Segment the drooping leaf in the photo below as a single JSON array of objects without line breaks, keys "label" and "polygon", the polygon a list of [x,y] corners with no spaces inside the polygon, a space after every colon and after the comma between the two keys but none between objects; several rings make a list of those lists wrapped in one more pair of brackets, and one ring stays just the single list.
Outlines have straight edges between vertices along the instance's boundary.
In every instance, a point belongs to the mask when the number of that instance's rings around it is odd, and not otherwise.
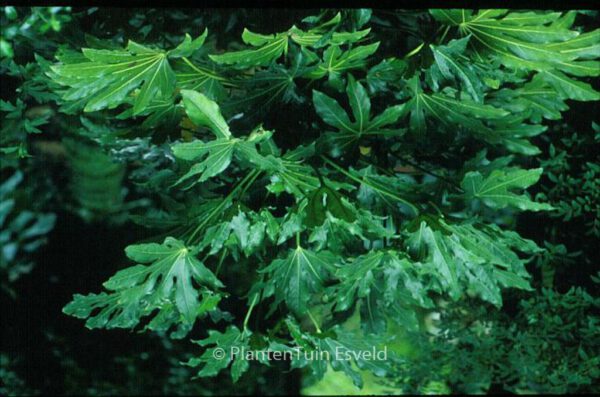
[{"label": "drooping leaf", "polygon": [[[74,298],[62,311],[79,318],[87,319],[86,326],[90,328],[132,328],[139,324],[143,317],[153,316],[146,328],[153,330],[167,330],[173,326],[178,327],[174,336],[181,337],[188,333],[197,319],[215,308],[220,298],[219,294],[211,291],[224,286],[209,269],[195,257],[194,251],[175,238],[167,237],[162,244],[153,243],[127,246],[126,253],[128,257],[139,264],[119,271],[102,285],[109,291],[85,296],[77,294]],[[200,291],[192,283],[200,285]]]}]

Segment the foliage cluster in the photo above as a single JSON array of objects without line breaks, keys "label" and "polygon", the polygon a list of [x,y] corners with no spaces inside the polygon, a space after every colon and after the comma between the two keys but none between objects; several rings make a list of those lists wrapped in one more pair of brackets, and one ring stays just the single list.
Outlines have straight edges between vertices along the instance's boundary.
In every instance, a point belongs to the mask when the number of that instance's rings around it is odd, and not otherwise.
[{"label": "foliage cluster", "polygon": [[[1,75],[18,82],[15,95],[2,97],[2,191],[0,226],[11,220],[12,193],[23,172],[36,173],[31,157],[48,156],[53,146],[39,137],[42,130],[61,144],[53,155],[69,163],[70,181],[63,205],[86,219],[119,225],[131,221],[147,229],[150,237],[123,248],[129,263],[120,267],[93,293],[77,290],[63,312],[83,320],[89,329],[131,329],[156,333],[170,344],[195,339],[186,363],[200,377],[214,377],[226,370],[233,382],[246,382],[259,365],[280,367],[272,361],[250,362],[238,357],[215,358],[216,349],[331,352],[330,362],[295,357],[285,363],[291,369],[302,369],[306,387],[340,371],[357,388],[378,384],[393,391],[550,392],[598,391],[598,301],[587,273],[584,285],[556,285],[554,271],[575,260],[595,267],[588,245],[581,254],[568,249],[560,223],[575,221],[592,242],[599,237],[598,126],[589,121],[574,123],[565,117],[581,104],[598,104],[597,78],[600,73],[600,29],[591,22],[597,14],[585,11],[483,10],[318,10],[269,24],[248,10],[222,12],[145,10],[118,17],[100,9],[42,8],[3,8]],[[23,272],[9,260],[40,245],[55,218],[21,209],[1,236],[4,271]],[[391,351],[386,361],[365,360],[357,353],[386,345]],[[537,235],[517,226],[526,215],[548,225]],[[335,359],[338,351],[348,352],[352,360]]]}]

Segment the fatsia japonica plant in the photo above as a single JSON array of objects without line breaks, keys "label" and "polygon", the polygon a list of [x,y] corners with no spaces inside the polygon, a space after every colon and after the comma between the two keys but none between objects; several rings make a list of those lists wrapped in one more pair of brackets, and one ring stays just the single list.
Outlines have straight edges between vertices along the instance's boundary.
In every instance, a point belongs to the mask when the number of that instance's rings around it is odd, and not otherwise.
[{"label": "fatsia japonica plant", "polygon": [[[555,212],[552,201],[535,201],[527,189],[538,181],[545,170],[531,166],[533,157],[540,153],[539,140],[575,101],[598,101],[600,94],[591,84],[600,72],[600,30],[584,30],[575,23],[579,12],[436,9],[426,11],[390,12],[397,19],[386,20],[368,10],[324,11],[279,31],[243,31],[240,40],[226,44],[219,34],[203,28],[198,36],[187,33],[176,40],[139,42],[129,39],[124,45],[90,36],[86,48],[60,47],[54,63],[42,66],[63,113],[103,122],[100,135],[87,135],[121,162],[141,147],[144,151],[130,177],[154,205],[138,209],[130,218],[156,232],[152,238],[124,247],[129,263],[102,284],[95,293],[76,294],[63,312],[85,320],[87,328],[123,328],[165,333],[176,339],[185,339],[194,328],[202,331],[196,356],[185,364],[197,368],[198,377],[213,376],[227,369],[235,381],[249,369],[250,361],[232,351],[305,352],[290,356],[290,368],[302,368],[317,381],[329,370],[343,372],[360,388],[364,377],[383,379],[395,376],[402,351],[397,345],[402,335],[426,333],[428,315],[450,304],[468,304],[494,311],[501,308],[507,291],[533,291],[528,263],[546,250],[514,231],[516,216],[523,212]],[[387,353],[384,360],[373,360],[360,353],[376,348]],[[329,352],[329,361],[306,358],[309,352]],[[404,34],[386,35],[383,28],[401,26]],[[231,307],[245,305],[245,316],[233,317]]]}]

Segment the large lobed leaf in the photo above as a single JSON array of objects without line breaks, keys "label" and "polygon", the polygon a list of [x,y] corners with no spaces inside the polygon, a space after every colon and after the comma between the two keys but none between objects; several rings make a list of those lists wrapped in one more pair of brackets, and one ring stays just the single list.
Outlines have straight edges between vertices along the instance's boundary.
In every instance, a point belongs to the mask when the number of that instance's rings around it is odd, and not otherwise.
[{"label": "large lobed leaf", "polygon": [[197,319],[215,308],[220,299],[220,294],[212,292],[224,286],[209,269],[195,257],[195,252],[175,238],[167,237],[162,244],[155,243],[132,245],[126,248],[126,253],[129,258],[139,264],[119,271],[102,285],[110,292],[84,296],[77,294],[74,298],[62,311],[79,318],[87,318],[86,325],[90,328],[132,328],[139,324],[143,316],[153,316],[146,328],[153,330],[167,330],[174,325],[179,328],[174,335],[182,337],[189,331]]}]

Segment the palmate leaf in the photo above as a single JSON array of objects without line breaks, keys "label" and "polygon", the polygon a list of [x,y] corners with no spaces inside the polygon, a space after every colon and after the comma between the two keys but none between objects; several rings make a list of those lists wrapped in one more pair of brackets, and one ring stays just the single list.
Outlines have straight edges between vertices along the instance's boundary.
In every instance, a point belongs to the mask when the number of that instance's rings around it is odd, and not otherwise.
[{"label": "palmate leaf", "polygon": [[333,32],[329,35],[320,29],[311,29],[308,31],[304,31],[294,26],[290,30],[290,38],[296,43],[302,46],[309,47],[320,46],[319,43],[334,45],[341,45],[349,43],[355,43],[369,34],[371,30],[370,28],[353,32]]},{"label": "palmate leaf", "polygon": [[562,116],[562,112],[569,109],[564,100],[558,97],[555,89],[549,86],[547,82],[543,79],[541,74],[536,74],[531,81],[518,88],[508,89],[504,88],[490,94],[489,98],[490,104],[500,106],[514,114],[519,114],[525,120],[529,120],[534,123],[540,123],[543,119],[554,120],[559,120]]},{"label": "palmate leaf", "polygon": [[314,155],[315,150],[314,143],[307,146],[299,146],[294,149],[287,152],[279,158],[272,155],[260,156],[251,156],[257,160],[255,161],[249,158],[254,164],[269,175],[271,182],[267,187],[268,191],[277,195],[285,191],[295,196],[297,200],[301,200],[305,198],[307,194],[320,187],[319,179],[314,174],[314,169],[304,163],[306,159]]},{"label": "palmate leaf", "polygon": [[300,349],[301,354],[290,354],[292,368],[309,368],[317,379],[322,379],[330,366],[333,371],[345,373],[357,388],[362,388],[363,384],[362,377],[357,369],[368,371],[379,377],[383,377],[390,372],[392,358],[388,350],[386,357],[376,356],[367,357],[364,352],[379,352],[384,351],[386,339],[375,335],[365,335],[359,332],[346,330],[339,326],[335,326],[325,334],[312,334],[302,331],[298,323],[293,318],[287,318],[285,322],[293,339],[290,346],[271,341],[269,350],[291,353],[296,352]]},{"label": "palmate leaf", "polygon": [[333,85],[341,89],[341,75],[346,72],[364,67],[367,63],[366,59],[376,51],[379,46],[380,42],[376,42],[368,45],[356,46],[349,50],[345,51],[341,49],[339,45],[332,45],[325,50],[321,61],[317,55],[303,48],[303,52],[307,55],[309,59],[313,59],[316,63],[314,69],[304,74],[302,77],[310,79],[320,79],[326,76]]},{"label": "palmate leaf", "polygon": [[541,168],[528,170],[511,168],[494,170],[488,175],[484,176],[478,171],[472,171],[467,173],[462,181],[461,185],[465,192],[465,199],[469,200],[478,199],[482,200],[485,204],[491,208],[499,209],[509,207],[517,208],[521,210],[530,210],[534,211],[547,210],[553,210],[552,206],[546,203],[536,203],[526,196],[516,194],[512,191],[519,189],[524,189],[536,183],[539,179],[543,170]]},{"label": "palmate leaf", "polygon": [[513,152],[529,155],[538,154],[540,150],[526,139],[539,134],[545,130],[546,126],[533,125],[522,123],[527,115],[512,115],[507,110],[484,103],[479,103],[465,98],[457,99],[446,93],[425,93],[421,86],[419,76],[415,76],[407,81],[412,97],[405,105],[406,112],[409,113],[409,124],[410,130],[421,135],[434,125],[437,130],[441,126],[453,133],[464,131],[476,138],[492,145],[501,145]]},{"label": "palmate leaf", "polygon": [[212,225],[207,228],[203,238],[198,247],[201,249],[209,248],[208,255],[215,255],[221,252],[224,248],[230,251],[234,257],[238,255],[236,251],[242,251],[246,257],[248,257],[262,248],[268,240],[272,243],[276,242],[279,235],[280,227],[278,219],[273,216],[268,210],[263,210],[259,213],[248,211],[244,212],[240,210],[237,214],[225,221]]},{"label": "palmate leaf", "polygon": [[402,130],[385,128],[396,122],[404,112],[404,106],[398,105],[389,107],[377,116],[371,117],[371,101],[364,87],[349,74],[346,90],[354,120],[351,121],[345,110],[332,98],[316,90],[313,90],[313,102],[316,111],[326,124],[336,128],[338,132],[327,132],[322,139],[323,143],[329,147],[332,156],[336,157],[358,144],[361,138],[369,136],[398,136],[402,134]]},{"label": "palmate leaf", "polygon": [[434,83],[434,90],[439,84],[439,80],[445,79],[450,80],[457,79],[461,81],[463,89],[466,90],[474,101],[481,103],[483,100],[483,89],[484,85],[470,61],[464,54],[467,45],[469,40],[469,36],[463,39],[450,41],[447,45],[439,46],[430,45],[435,61],[435,65],[430,69],[431,77]]},{"label": "palmate leaf", "polygon": [[180,159],[197,162],[175,183],[179,184],[191,178],[200,175],[196,182],[203,182],[221,173],[230,165],[234,151],[239,140],[231,139],[218,139],[210,142],[195,141],[187,143],[173,144],[172,149],[174,156]]},{"label": "palmate leaf", "polygon": [[520,251],[529,255],[539,252],[539,248],[531,241],[520,238],[516,233],[502,231],[494,226],[477,226],[468,223],[460,224],[451,224],[438,219],[435,226],[431,226],[423,219],[414,232],[409,232],[407,244],[412,253],[421,263],[422,271],[430,275],[432,282],[428,288],[439,293],[447,293],[454,300],[460,299],[468,291],[499,307],[502,303],[501,287],[524,289],[530,289],[528,280],[529,276],[524,265],[526,261],[520,259],[514,251]]},{"label": "palmate leaf", "polygon": [[[170,98],[166,99],[153,99],[150,103],[138,116],[147,116],[142,123],[141,128],[152,129],[160,125],[165,126],[175,126],[181,119],[181,108],[174,103],[174,98]],[[123,120],[133,117],[133,108],[129,108],[115,117],[118,119]]]},{"label": "palmate leaf", "polygon": [[[245,28],[242,34],[242,39],[244,43],[255,48],[229,52],[222,54],[213,54],[208,56],[216,63],[230,65],[237,69],[245,69],[260,66],[267,66],[288,52],[289,42],[291,40],[303,47],[321,46],[321,43],[326,44],[339,45],[356,42],[367,35],[371,29],[353,32],[331,32],[328,34],[324,31],[329,26],[338,24],[341,16],[339,13],[336,17],[318,27],[304,31],[293,25],[288,31],[267,35],[255,33]],[[329,39],[324,43],[325,39]]]},{"label": "palmate leaf", "polygon": [[170,146],[176,158],[188,161],[196,161],[185,175],[180,178],[176,183],[180,183],[192,177],[200,175],[196,182],[203,182],[223,172],[230,164],[235,153],[239,154],[243,158],[260,165],[267,160],[258,154],[254,146],[262,141],[270,138],[271,132],[259,128],[245,140],[233,137],[217,103],[196,91],[182,90],[183,103],[187,114],[194,124],[208,127],[218,139],[208,142],[198,141],[179,143]]},{"label": "palmate leaf", "polygon": [[[552,71],[543,71],[539,74],[543,80],[548,83],[549,86],[553,87],[561,99],[571,99],[581,101],[596,101],[600,100],[600,92],[594,90],[590,84],[575,80],[570,78],[561,72],[556,70]],[[600,68],[600,64],[598,64],[599,70]]]},{"label": "palmate leaf", "polygon": [[457,100],[440,93],[426,94],[421,87],[419,76],[415,76],[408,81],[408,86],[414,97],[405,105],[410,112],[410,126],[415,132],[424,133],[427,127],[425,115],[432,117],[449,127],[457,125],[462,125],[465,129],[475,132],[483,130],[490,131],[481,120],[499,119],[509,115],[508,111],[488,105],[478,103],[464,99]]},{"label": "palmate leaf", "polygon": [[368,210],[354,208],[349,201],[342,198],[342,202],[352,213],[356,219],[351,222],[341,218],[338,218],[329,212],[326,214],[326,218],[323,224],[314,228],[309,237],[309,242],[317,244],[315,249],[328,249],[333,252],[360,252],[360,247],[368,247],[379,246],[383,240],[393,238],[394,232],[384,226],[385,218],[377,216]]},{"label": "palmate leaf", "polygon": [[257,48],[218,54],[214,54],[208,55],[215,63],[231,65],[236,68],[244,69],[256,66],[266,66],[285,53],[287,53],[288,47],[288,37],[287,33],[279,33],[271,35],[263,35],[251,32],[247,29],[244,29],[242,36],[244,42]]},{"label": "palmate leaf", "polygon": [[202,47],[204,43],[208,33],[206,28],[203,33],[198,37],[196,39],[192,39],[190,35],[186,33],[183,42],[179,44],[176,48],[168,52],[169,57],[174,58],[189,57]]},{"label": "palmate leaf", "polygon": [[[77,294],[74,298],[62,311],[79,318],[87,318],[86,326],[90,328],[133,328],[141,321],[142,317],[153,316],[146,328],[153,330],[167,330],[172,326],[177,326],[178,330],[172,336],[182,337],[189,332],[196,320],[215,308],[220,299],[220,294],[213,291],[224,286],[216,276],[195,257],[195,252],[175,238],[167,237],[162,244],[153,243],[128,246],[125,251],[130,259],[140,264],[121,270],[102,285],[110,292],[85,296]],[[199,293],[193,282],[201,286]]]},{"label": "palmate leaf", "polygon": [[228,367],[232,360],[231,371],[231,376],[234,382],[237,382],[241,375],[249,369],[249,361],[243,357],[245,352],[250,351],[250,339],[252,332],[245,328],[242,332],[236,327],[231,325],[223,333],[213,330],[209,330],[209,336],[205,339],[194,341],[198,345],[203,346],[214,345],[214,347],[207,348],[200,357],[191,359],[184,364],[193,367],[202,366],[196,375],[199,377],[211,377],[216,375],[222,370]]},{"label": "palmate leaf", "polygon": [[174,67],[178,87],[182,90],[198,91],[213,100],[218,101],[223,99],[226,95],[225,87],[229,87],[234,85],[228,78],[222,75],[222,71],[217,68],[215,64],[209,65],[200,65],[184,60],[184,62],[178,62]]},{"label": "palmate leaf", "polygon": [[393,86],[399,83],[402,77],[406,71],[408,66],[407,62],[401,59],[393,58],[389,58],[383,60],[378,64],[370,68],[367,73],[366,80],[368,87],[371,92],[380,91],[385,91],[389,89],[389,86]]},{"label": "palmate leaf", "polygon": [[299,94],[295,81],[307,68],[305,56],[295,47],[291,47],[289,53],[291,63],[289,67],[278,64],[272,64],[269,68],[260,71],[247,78],[238,78],[233,80],[238,94],[222,102],[221,106],[225,114],[233,115],[243,112],[246,118],[253,120],[263,116],[266,111],[271,110],[280,104],[293,102],[298,103],[304,102],[305,98]]},{"label": "palmate leaf", "polygon": [[400,207],[407,207],[415,214],[419,211],[411,203],[416,201],[418,197],[419,186],[402,179],[396,175],[392,176],[378,175],[371,165],[361,170],[350,169],[350,173],[360,179],[361,183],[358,193],[358,199],[372,207],[374,201],[384,204],[388,208],[396,210]]},{"label": "palmate leaf", "polygon": [[[306,47],[323,47],[329,44],[336,45],[340,45],[350,43],[354,43],[358,41],[369,34],[370,29],[366,29],[358,31],[348,32],[335,32],[338,27],[342,19],[339,11],[333,18],[307,30],[309,31],[304,31],[294,26],[290,27],[289,33],[292,40],[301,46]],[[304,18],[303,22],[308,22],[309,18]]]},{"label": "palmate leaf", "polygon": [[392,250],[379,250],[369,252],[340,267],[335,276],[341,281],[334,289],[336,305],[334,311],[346,311],[358,302],[360,306],[361,325],[365,333],[381,333],[385,331],[387,322],[391,320],[415,331],[418,326],[414,306],[432,307],[433,303],[427,296],[427,285],[423,283],[419,265],[414,263]]},{"label": "palmate leaf", "polygon": [[133,109],[133,115],[141,114],[150,104],[154,99],[168,99],[172,97],[175,90],[176,76],[169,62],[170,57],[178,58],[192,52],[202,45],[206,32],[193,42],[188,35],[182,44],[171,52],[152,49],[130,41],[124,50],[91,49],[87,48],[81,49],[84,59],[69,57],[58,57],[60,64],[52,66],[49,75],[58,84],[68,87],[62,94],[63,100],[70,101],[85,100],[84,111],[88,112],[104,109],[112,109],[127,101],[130,94],[139,88],[139,92],[134,92]]},{"label": "palmate leaf", "polygon": [[228,125],[223,117],[217,104],[202,94],[195,91],[182,90],[181,94],[186,112],[194,124],[208,127],[218,139],[208,142],[196,141],[172,145],[173,154],[178,158],[189,161],[199,160],[206,156],[204,160],[194,164],[187,173],[176,182],[180,183],[194,176],[200,175],[198,182],[202,182],[223,172],[230,164],[238,140],[233,138]]},{"label": "palmate leaf", "polygon": [[569,29],[558,24],[561,13],[523,12],[514,12],[506,10],[482,10],[477,13],[466,10],[430,10],[431,14],[442,23],[457,27],[465,34],[471,34],[476,45],[473,49],[479,62],[486,62],[482,57],[488,54],[497,58],[507,67],[532,71],[549,71],[557,69],[567,74],[578,76],[598,76],[600,67],[600,63],[587,59],[597,58],[600,50],[597,44],[598,31],[590,32],[580,37],[579,32]]},{"label": "palmate leaf", "polygon": [[338,260],[336,256],[326,251],[313,252],[299,246],[295,249],[289,251],[287,257],[283,259],[276,259],[269,265],[258,272],[267,274],[268,279],[264,297],[275,296],[275,306],[284,301],[290,311],[298,315],[303,314],[307,309],[312,296],[323,289],[323,284],[330,276]]},{"label": "palmate leaf", "polygon": [[342,200],[340,194],[328,186],[321,186],[320,188],[313,191],[308,197],[308,203],[306,209],[306,213],[305,224],[310,228],[322,225],[326,218],[328,212],[336,218],[344,220],[348,222],[352,222],[356,219],[356,215],[352,211]]}]

